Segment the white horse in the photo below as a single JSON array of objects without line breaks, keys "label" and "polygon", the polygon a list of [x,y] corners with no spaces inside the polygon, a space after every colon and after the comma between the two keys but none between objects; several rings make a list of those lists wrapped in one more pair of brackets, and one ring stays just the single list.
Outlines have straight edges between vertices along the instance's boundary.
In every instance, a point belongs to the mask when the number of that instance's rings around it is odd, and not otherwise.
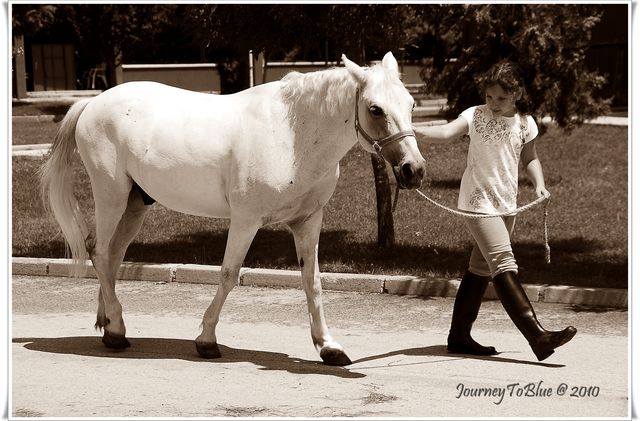
[{"label": "white horse", "polygon": [[[292,73],[280,81],[260,85],[232,95],[215,95],[196,93],[152,82],[131,82],[114,87],[93,98],[74,103],[63,120],[48,159],[41,169],[42,193],[63,232],[76,265],[74,275],[81,274],[81,264],[90,257],[100,282],[96,328],[104,328],[103,343],[109,348],[128,348],[121,306],[115,292],[115,278],[127,248],[139,230],[149,206],[156,201],[168,208],[186,214],[231,219],[218,289],[203,318],[202,332],[195,340],[198,353],[205,358],[220,357],[215,330],[224,301],[237,282],[243,260],[258,228],[281,221],[292,230],[309,311],[312,340],[323,361],[331,366],[351,363],[340,344],[331,337],[323,312],[317,251],[324,206],[334,191],[339,175],[339,161],[358,140],[365,151],[381,153],[393,168],[398,184],[404,188],[419,188],[426,166],[411,128],[412,98],[400,81],[397,62],[388,52],[380,64],[364,69],[343,56],[344,67],[304,74]],[[90,178],[95,205],[95,231],[89,231],[73,194],[72,157],[76,148]]]}]

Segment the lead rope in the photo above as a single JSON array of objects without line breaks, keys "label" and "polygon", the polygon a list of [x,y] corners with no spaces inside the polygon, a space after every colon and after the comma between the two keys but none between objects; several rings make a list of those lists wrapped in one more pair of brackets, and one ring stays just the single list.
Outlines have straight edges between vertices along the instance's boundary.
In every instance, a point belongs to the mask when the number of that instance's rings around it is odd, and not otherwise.
[{"label": "lead rope", "polygon": [[550,196],[546,202],[544,206],[544,213],[543,220],[545,248],[545,260],[547,264],[551,264],[551,251],[548,240],[548,227],[547,223],[548,217],[548,207],[550,200]]},{"label": "lead rope", "polygon": [[[415,191],[422,197],[434,205],[446,211],[455,215],[473,219],[477,219],[499,217],[515,215],[531,208],[545,201],[544,207],[543,228],[545,255],[545,260],[547,264],[551,264],[551,251],[548,240],[548,206],[551,199],[543,196],[528,204],[518,208],[514,211],[496,214],[480,214],[456,210],[445,206],[433,200],[417,189]],[[392,212],[394,212],[397,204],[399,192],[399,187],[396,186],[395,198],[392,207]]]}]

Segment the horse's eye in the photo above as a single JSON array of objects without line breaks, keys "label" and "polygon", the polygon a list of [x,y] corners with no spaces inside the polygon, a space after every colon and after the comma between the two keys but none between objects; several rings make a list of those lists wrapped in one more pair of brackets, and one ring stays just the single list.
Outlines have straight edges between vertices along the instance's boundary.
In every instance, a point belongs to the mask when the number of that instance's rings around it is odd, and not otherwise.
[{"label": "horse's eye", "polygon": [[378,117],[382,116],[384,114],[382,109],[379,106],[373,105],[368,109],[373,116]]}]

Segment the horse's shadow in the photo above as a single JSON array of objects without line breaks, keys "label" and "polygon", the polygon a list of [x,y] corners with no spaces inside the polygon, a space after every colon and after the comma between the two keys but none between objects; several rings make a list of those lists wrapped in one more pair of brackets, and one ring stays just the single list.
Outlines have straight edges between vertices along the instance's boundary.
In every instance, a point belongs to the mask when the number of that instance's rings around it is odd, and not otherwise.
[{"label": "horse's shadow", "polygon": [[[565,365],[523,360],[498,356],[501,354],[490,356],[477,356],[473,355],[449,353],[445,345],[436,345],[432,346],[411,348],[400,350],[392,351],[385,353],[361,358],[352,362],[355,364],[360,364],[388,358],[401,356],[420,357],[446,357],[446,359],[404,363],[388,363],[383,367],[422,364],[429,364],[438,362],[449,361],[453,359],[468,359],[508,363],[539,366],[553,368],[561,368]],[[369,368],[378,368],[375,366],[358,366],[357,369],[361,370]]]},{"label": "horse's shadow", "polygon": [[234,348],[223,345],[219,345],[222,357],[215,359],[203,359],[198,355],[193,341],[181,339],[159,338],[128,338],[132,347],[122,350],[114,350],[106,348],[102,343],[100,337],[94,336],[79,336],[77,337],[40,338],[13,338],[12,343],[25,343],[24,347],[29,350],[60,354],[68,354],[93,357],[120,358],[125,359],[173,359],[204,363],[238,363],[247,362],[259,366],[261,370],[276,370],[285,371],[295,374],[313,374],[326,375],[344,378],[361,378],[366,376],[343,367],[328,366],[319,361],[312,361],[289,356],[283,353]]}]

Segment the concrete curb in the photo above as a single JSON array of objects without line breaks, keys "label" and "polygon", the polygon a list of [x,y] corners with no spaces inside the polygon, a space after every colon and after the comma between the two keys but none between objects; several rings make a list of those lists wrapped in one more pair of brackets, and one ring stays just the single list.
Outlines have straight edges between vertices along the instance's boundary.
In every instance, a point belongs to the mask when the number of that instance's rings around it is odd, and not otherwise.
[{"label": "concrete curb", "polygon": [[41,160],[47,156],[49,152],[49,149],[39,149],[35,150],[28,150],[12,151],[12,158],[20,159],[35,160]]},{"label": "concrete curb", "polygon": [[40,160],[46,156],[47,156],[51,148],[52,143],[48,143],[44,144],[39,144],[17,145],[12,145],[12,158],[19,158],[31,160]]},{"label": "concrete curb", "polygon": [[[406,295],[425,297],[455,297],[459,284],[459,280],[443,279],[413,276],[403,276],[330,273],[321,273],[322,286],[325,290]],[[524,288],[531,301],[536,302],[555,303],[628,309],[628,290],[611,288],[592,288],[525,284]],[[186,264],[153,264],[130,262],[124,262],[117,275],[118,279],[160,282],[174,282],[208,284],[219,285],[221,266]],[[239,285],[251,286],[301,289],[300,275],[298,271],[266,269],[241,268]],[[49,276],[68,276],[71,265],[71,259],[52,259],[12,257],[12,275]],[[85,261],[86,278],[97,278],[90,261]],[[493,286],[490,284],[485,295],[485,299],[497,299]]]},{"label": "concrete curb", "polygon": [[52,144],[50,143],[44,143],[42,144],[38,144],[16,145],[12,145],[12,151],[14,152],[18,151],[39,150],[46,149],[46,150],[50,149]]},{"label": "concrete curb", "polygon": [[64,90],[62,91],[31,91],[27,92],[27,97],[18,99],[16,98],[12,98],[12,104],[21,103],[38,103],[47,102],[68,103],[70,104],[84,98],[95,97],[104,91],[100,90]]}]

